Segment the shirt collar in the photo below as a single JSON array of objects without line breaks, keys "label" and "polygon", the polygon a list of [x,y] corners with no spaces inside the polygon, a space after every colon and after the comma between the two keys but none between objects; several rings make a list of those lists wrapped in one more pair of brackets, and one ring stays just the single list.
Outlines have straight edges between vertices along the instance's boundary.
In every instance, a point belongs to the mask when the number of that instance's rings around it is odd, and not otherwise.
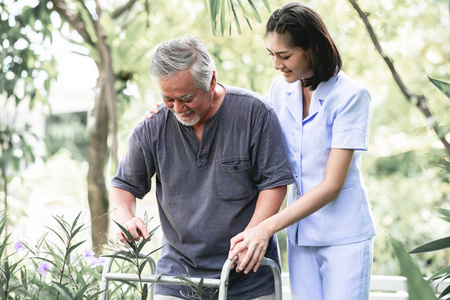
[{"label": "shirt collar", "polygon": [[319,84],[316,90],[313,94],[312,100],[318,101],[322,103],[325,101],[328,95],[333,87],[337,81],[339,77],[343,75],[343,71],[339,71],[338,74],[335,75],[328,80],[329,81],[322,82]]}]

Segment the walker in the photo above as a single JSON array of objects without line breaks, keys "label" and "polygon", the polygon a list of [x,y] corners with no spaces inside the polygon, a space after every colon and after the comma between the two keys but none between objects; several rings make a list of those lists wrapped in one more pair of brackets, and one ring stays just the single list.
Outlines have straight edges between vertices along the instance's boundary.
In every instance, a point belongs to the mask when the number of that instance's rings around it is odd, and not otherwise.
[{"label": "walker", "polygon": [[[119,281],[138,282],[153,283],[149,290],[149,299],[153,300],[153,285],[154,283],[188,285],[189,284],[179,278],[169,276],[155,275],[156,264],[153,258],[140,253],[139,257],[147,260],[150,267],[151,275],[141,275],[141,279],[140,281],[137,274],[125,273],[110,273],[113,261],[117,258],[108,257],[105,262],[102,275],[102,279],[100,283],[100,289],[102,292],[99,298],[100,300],[104,300],[108,299],[109,281]],[[222,268],[220,279],[215,279],[203,278],[203,284],[205,287],[218,288],[218,300],[226,300],[229,283],[229,275],[231,267],[237,258],[231,260],[227,259]],[[273,273],[275,289],[275,300],[282,300],[281,272],[277,264],[272,260],[268,258],[263,258],[261,265],[270,267]],[[135,257],[133,250],[129,249],[130,250],[120,250],[112,252],[110,255],[123,255],[131,257]],[[202,279],[200,278],[189,278],[189,280],[198,285]]]}]

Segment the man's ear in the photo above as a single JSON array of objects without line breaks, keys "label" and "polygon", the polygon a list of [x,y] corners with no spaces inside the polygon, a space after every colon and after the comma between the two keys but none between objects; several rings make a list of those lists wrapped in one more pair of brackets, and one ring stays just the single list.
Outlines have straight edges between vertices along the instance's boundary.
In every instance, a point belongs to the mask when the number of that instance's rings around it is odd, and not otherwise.
[{"label": "man's ear", "polygon": [[211,87],[214,91],[217,82],[216,73],[217,72],[213,71],[213,74],[210,85],[211,85]]}]

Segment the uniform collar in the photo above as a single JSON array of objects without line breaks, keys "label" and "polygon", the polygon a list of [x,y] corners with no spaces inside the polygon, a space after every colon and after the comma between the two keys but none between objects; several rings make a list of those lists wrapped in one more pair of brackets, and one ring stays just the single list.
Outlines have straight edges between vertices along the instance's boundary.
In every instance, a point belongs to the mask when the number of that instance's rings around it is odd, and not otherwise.
[{"label": "uniform collar", "polygon": [[302,125],[302,118],[303,112],[302,97],[301,86],[299,82],[300,81],[295,81],[295,82],[287,84],[285,91],[286,96],[285,100],[285,104],[291,114],[294,118],[299,127],[300,126]]},{"label": "uniform collar", "polygon": [[340,77],[344,75],[343,71],[339,71],[338,74],[335,75],[328,80],[329,81],[322,82],[319,84],[315,92],[313,93],[312,100],[318,101],[321,104],[323,104],[331,90],[332,89],[339,78]]},{"label": "uniform collar", "polygon": [[321,82],[313,93],[310,106],[309,115],[303,120],[302,118],[303,114],[302,97],[301,86],[298,80],[287,85],[285,91],[286,94],[285,103],[290,112],[295,119],[297,124],[300,125],[316,115],[326,99],[331,90],[337,81],[339,77],[343,75],[342,70],[338,74],[332,77],[326,82]]}]

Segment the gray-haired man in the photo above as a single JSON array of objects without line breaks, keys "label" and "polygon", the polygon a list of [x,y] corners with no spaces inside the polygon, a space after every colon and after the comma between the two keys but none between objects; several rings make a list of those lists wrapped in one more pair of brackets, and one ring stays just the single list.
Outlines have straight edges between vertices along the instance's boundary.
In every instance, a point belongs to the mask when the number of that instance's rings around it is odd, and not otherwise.
[{"label": "gray-haired man", "polygon": [[[158,114],[138,125],[129,140],[129,149],[113,180],[110,197],[114,213],[118,221],[137,239],[149,236],[142,220],[135,216],[136,198],[143,198],[150,190],[151,178],[156,174],[156,193],[165,246],[157,265],[157,273],[172,276],[178,276],[188,273],[192,277],[219,278],[221,269],[227,257],[231,238],[238,233],[257,224],[278,211],[286,192],[286,185],[293,182],[280,127],[275,113],[264,103],[259,95],[246,90],[217,83],[217,77],[213,60],[202,42],[188,35],[164,43],[157,50],[151,64],[150,73],[157,81],[165,105],[160,107]],[[271,299],[274,292],[271,269],[261,268],[255,273],[247,274],[231,272],[230,276],[229,299]],[[173,299],[181,296],[180,291],[187,293],[186,287],[175,285],[157,285],[155,289],[155,299]],[[270,242],[265,256],[279,262],[279,254],[275,235]],[[118,239],[125,243],[125,237],[119,232]]]}]

